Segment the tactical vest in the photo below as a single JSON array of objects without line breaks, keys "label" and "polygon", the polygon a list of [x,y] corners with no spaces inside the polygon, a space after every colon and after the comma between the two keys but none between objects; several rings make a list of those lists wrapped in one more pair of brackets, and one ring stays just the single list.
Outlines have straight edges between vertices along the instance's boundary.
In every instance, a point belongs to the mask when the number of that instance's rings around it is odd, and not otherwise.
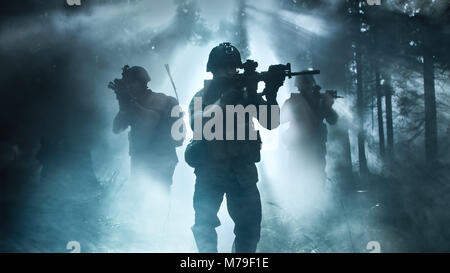
[{"label": "tactical vest", "polygon": [[[288,134],[287,141],[287,145],[294,150],[299,149],[306,151],[312,151],[313,154],[322,154],[326,153],[327,131],[327,127],[324,121],[325,116],[319,101],[312,103],[305,98],[301,93],[293,93],[286,103],[291,115],[291,125]],[[297,135],[298,131],[302,133],[301,135]]]},{"label": "tactical vest", "polygon": [[[256,140],[249,140],[248,137],[249,136],[248,131],[253,130],[253,124],[251,118],[245,125],[246,136],[245,140],[218,140],[193,140],[189,143],[185,152],[185,160],[190,166],[195,168],[201,164],[218,164],[243,162],[247,163],[252,162],[252,163],[260,161],[261,140],[259,132],[256,132],[257,138]],[[219,86],[215,86],[212,82],[205,81],[205,87],[194,96],[194,98],[201,97],[203,102],[202,109],[204,110],[206,106],[211,104],[218,100],[221,93],[216,89],[221,87]],[[225,109],[223,109],[223,129],[226,130],[225,116],[226,117]],[[242,104],[238,99],[234,105]],[[193,113],[193,109],[191,109],[191,116]],[[234,123],[236,128],[236,118]]]},{"label": "tactical vest", "polygon": [[[170,118],[170,112],[173,105],[170,101],[170,97],[161,93],[153,92],[150,98],[157,107],[151,108],[158,113],[155,120],[156,126],[150,131],[146,130],[146,128],[139,128],[136,126],[131,126],[131,129],[128,134],[129,144],[129,152],[130,156],[140,156],[144,155],[148,156],[152,156],[156,159],[161,160],[177,161],[175,146],[171,138],[170,130],[172,125]],[[148,118],[144,116],[143,119]]]}]

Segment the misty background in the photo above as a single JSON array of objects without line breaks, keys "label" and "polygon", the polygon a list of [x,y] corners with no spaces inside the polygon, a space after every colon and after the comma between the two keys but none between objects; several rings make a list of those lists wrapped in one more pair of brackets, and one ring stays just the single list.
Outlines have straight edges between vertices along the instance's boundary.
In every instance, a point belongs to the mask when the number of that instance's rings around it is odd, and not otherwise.
[{"label": "misty background", "polygon": [[[366,1],[250,0],[217,1],[205,0],[142,1],[81,0],[81,7],[69,6],[62,0],[45,1],[29,0],[3,4],[0,20],[1,98],[0,106],[0,252],[69,252],[66,246],[69,241],[79,241],[82,252],[196,252],[196,247],[190,229],[194,219],[192,204],[195,176],[192,169],[184,161],[184,150],[192,134],[189,130],[184,146],[177,148],[179,163],[175,171],[169,213],[157,206],[164,197],[155,195],[149,185],[129,181],[128,134],[113,135],[112,121],[119,108],[112,90],[106,88],[108,82],[119,77],[124,64],[145,66],[152,79],[148,86],[154,91],[175,96],[163,64],[169,64],[184,110],[195,93],[203,87],[203,81],[212,77],[205,69],[209,51],[221,42],[229,41],[239,49],[243,58],[257,60],[259,71],[267,70],[269,65],[290,62],[294,71],[312,68],[322,70],[315,80],[325,89],[335,89],[345,98],[336,100],[334,107],[340,116],[337,126],[328,126],[327,189],[320,188],[308,170],[288,159],[289,148],[282,142],[287,125],[270,132],[260,127],[263,142],[262,159],[258,166],[263,208],[262,232],[258,252],[368,252],[367,243],[379,241],[382,252],[445,252],[450,250],[449,215],[450,114],[449,107],[449,2],[444,0],[426,1],[381,0],[381,6],[368,6]],[[222,224],[218,229],[220,252],[230,252],[233,239],[233,224],[223,203],[219,214]],[[294,80],[287,79],[278,94],[280,106],[295,91]]]}]

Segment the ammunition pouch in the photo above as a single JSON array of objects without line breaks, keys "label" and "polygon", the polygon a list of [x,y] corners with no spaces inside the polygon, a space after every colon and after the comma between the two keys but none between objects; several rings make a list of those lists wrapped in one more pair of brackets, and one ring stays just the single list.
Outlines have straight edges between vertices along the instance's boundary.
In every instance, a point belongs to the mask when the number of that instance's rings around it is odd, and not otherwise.
[{"label": "ammunition pouch", "polygon": [[215,141],[195,140],[191,140],[185,151],[185,160],[189,166],[195,168],[205,162],[213,162],[222,163],[226,161],[260,162],[261,158],[260,154],[261,146],[261,141],[258,134],[258,139],[250,141]]},{"label": "ammunition pouch", "polygon": [[188,144],[187,146],[184,154],[186,163],[191,167],[195,168],[199,166],[201,164],[202,160],[205,156],[206,152],[205,146],[202,140],[191,140]]}]

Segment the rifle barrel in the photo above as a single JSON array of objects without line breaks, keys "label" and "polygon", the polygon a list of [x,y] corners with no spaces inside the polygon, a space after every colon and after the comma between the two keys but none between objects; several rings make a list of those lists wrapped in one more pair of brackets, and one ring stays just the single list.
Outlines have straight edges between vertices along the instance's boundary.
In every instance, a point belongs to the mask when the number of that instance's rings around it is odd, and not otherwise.
[{"label": "rifle barrel", "polygon": [[289,76],[294,76],[305,75],[309,75],[320,74],[320,70],[303,70],[305,71],[295,72],[291,72]]}]

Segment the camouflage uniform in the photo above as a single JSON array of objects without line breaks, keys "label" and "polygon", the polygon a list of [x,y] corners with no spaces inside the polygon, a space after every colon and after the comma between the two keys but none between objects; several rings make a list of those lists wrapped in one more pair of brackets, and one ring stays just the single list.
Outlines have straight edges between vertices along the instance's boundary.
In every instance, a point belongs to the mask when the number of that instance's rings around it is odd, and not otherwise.
[{"label": "camouflage uniform", "polygon": [[[290,97],[284,104],[282,108],[281,119],[282,122],[290,122],[288,133],[285,136],[285,143],[292,152],[290,156],[298,159],[299,155],[317,168],[323,180],[326,179],[325,166],[326,168],[326,157],[327,127],[324,121],[332,125],[337,122],[338,116],[336,112],[329,106],[324,103],[324,96],[329,96],[319,92],[320,86],[316,85],[312,76],[304,76],[303,82],[297,83],[301,93],[292,93]],[[304,83],[309,78],[310,83]],[[291,160],[297,162],[297,160]]]},{"label": "camouflage uniform", "polygon": [[[217,234],[215,228],[221,225],[217,215],[224,196],[226,194],[228,211],[235,224],[234,232],[236,237],[234,242],[235,252],[255,252],[260,237],[261,211],[261,204],[260,195],[257,187],[258,175],[255,163],[260,161],[260,155],[261,141],[253,126],[252,118],[247,115],[244,126],[247,138],[251,131],[257,135],[257,140],[236,140],[236,134],[234,140],[194,140],[189,144],[185,154],[186,161],[195,169],[196,178],[195,191],[193,201],[195,213],[195,223],[192,229],[199,252],[217,252]],[[237,96],[230,95],[225,105],[242,105],[255,104],[278,105],[275,98],[269,99],[270,103],[260,98],[256,101],[250,102],[242,97],[243,91],[232,82],[213,79],[205,82],[204,88],[195,95],[190,104],[191,126],[194,131],[194,115],[202,112],[206,106],[216,102],[226,94],[237,94]],[[202,109],[194,109],[194,98],[202,98]],[[224,132],[224,139],[226,134],[226,115],[224,114],[223,124]],[[207,119],[202,118],[200,122],[206,123]],[[235,132],[238,125],[235,117]],[[225,113],[224,105],[220,106]]]},{"label": "camouflage uniform", "polygon": [[119,133],[131,127],[129,134],[129,152],[131,159],[131,173],[132,179],[149,178],[153,181],[158,183],[169,189],[172,183],[172,178],[176,165],[178,161],[175,148],[183,143],[183,139],[176,141],[172,138],[171,131],[172,125],[179,117],[171,117],[172,108],[178,105],[178,101],[174,98],[161,93],[154,92],[144,86],[137,94],[135,98],[128,99],[119,98],[120,110],[114,119],[113,130],[115,133]]}]

